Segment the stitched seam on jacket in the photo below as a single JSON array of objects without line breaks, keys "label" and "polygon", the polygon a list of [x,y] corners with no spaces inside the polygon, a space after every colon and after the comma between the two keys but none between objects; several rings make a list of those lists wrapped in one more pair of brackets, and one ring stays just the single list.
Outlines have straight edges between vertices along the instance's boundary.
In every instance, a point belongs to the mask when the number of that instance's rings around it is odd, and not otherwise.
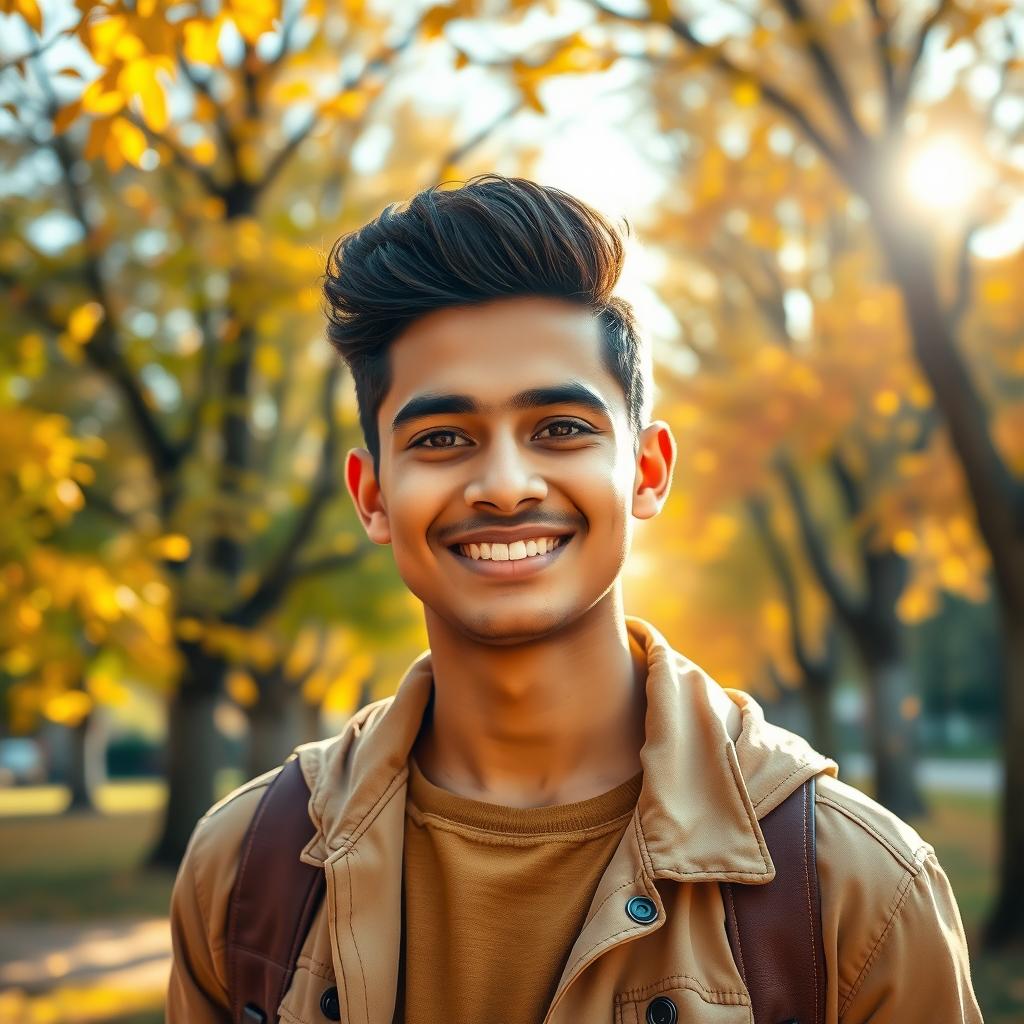
[{"label": "stitched seam on jacket", "polygon": [[812,962],[814,986],[814,1006],[816,1015],[820,1008],[819,997],[817,953],[817,944],[814,940],[815,936],[813,921],[813,913],[811,897],[811,886],[808,850],[808,811],[807,784],[802,789],[803,833],[803,843],[802,847],[808,914],[808,923],[812,956]]},{"label": "stitched seam on jacket", "polygon": [[[634,815],[633,822],[634,830],[641,853],[641,857],[648,872],[653,875],[655,871],[649,849],[647,845],[645,836],[641,827],[639,810],[634,808]],[[639,874],[635,877],[639,879]]]},{"label": "stitched seam on jacket", "polygon": [[869,952],[866,960],[848,994],[844,997],[839,1012],[840,1019],[843,1017],[877,959],[879,953],[884,942],[892,930],[895,919],[904,906],[912,884],[918,876],[907,872],[897,891],[895,899],[896,903],[880,935]]},{"label": "stitched seam on jacket", "polygon": [[356,940],[355,931],[353,925],[353,909],[354,905],[351,898],[352,888],[351,863],[348,856],[346,858],[346,868],[348,873],[350,898],[349,901],[349,928],[352,939],[352,945],[355,950],[360,969],[363,991],[364,1009],[366,1013],[367,1020],[369,1021],[368,992],[363,964]]},{"label": "stitched seam on jacket", "polygon": [[[634,1002],[643,1000],[662,987],[680,987],[697,993],[704,1001],[714,1005],[725,1005],[707,996],[718,996],[735,998],[741,1001],[740,1005],[750,1006],[748,993],[734,990],[725,990],[709,989],[697,978],[687,975],[676,974],[664,977],[656,981],[643,986],[639,986],[621,993],[617,997],[624,1001]],[[689,982],[693,984],[675,984],[679,982]]]},{"label": "stitched seam on jacket", "polygon": [[309,1022],[303,1018],[298,1017],[286,1008],[283,1006],[279,1008],[278,1014],[281,1019],[287,1021],[287,1024],[309,1024]]},{"label": "stitched seam on jacket", "polygon": [[726,912],[736,936],[738,966],[741,978],[746,986],[747,980],[740,936],[740,931],[736,917],[733,894],[731,888],[727,885],[719,889],[723,894],[723,899],[726,905]]},{"label": "stitched seam on jacket", "polygon": [[813,762],[803,761],[783,779],[757,801],[753,806],[757,809],[775,793],[780,788],[796,775],[812,765]]},{"label": "stitched seam on jacket", "polygon": [[[605,943],[627,931],[631,930],[637,926],[633,924],[598,941],[594,946],[579,955],[569,968],[570,977],[577,966],[593,952]],[[590,919],[592,921],[609,900],[617,893],[636,884],[643,875],[642,869],[632,879],[613,890],[606,896],[595,910]]]},{"label": "stitched seam on jacket", "polygon": [[382,793],[360,821],[352,832],[343,837],[338,850],[350,850],[358,839],[364,833],[395,794],[392,790],[395,781],[403,772],[407,772],[407,767],[403,765],[390,780]]},{"label": "stitched seam on jacket", "polygon": [[834,809],[859,825],[881,843],[899,862],[905,869],[915,875],[920,871],[922,862],[917,858],[925,847],[920,847],[914,852],[912,860],[908,860],[904,852],[899,850],[890,840],[867,821],[851,809],[823,795],[818,795],[815,800]]},{"label": "stitched seam on jacket", "polygon": [[307,970],[312,974],[330,980],[334,980],[334,973],[333,964],[320,961],[307,954],[301,954],[296,963],[296,967],[301,967]]},{"label": "stitched seam on jacket", "polygon": [[[327,892],[328,900],[328,906],[329,924],[333,924],[333,931],[336,936],[338,926],[336,910],[336,887],[333,878],[333,871],[328,873],[328,888]],[[344,957],[339,957],[342,979],[342,985],[345,996],[346,1006],[349,1002],[349,991],[345,969]],[[348,896],[351,903],[351,891]]]}]

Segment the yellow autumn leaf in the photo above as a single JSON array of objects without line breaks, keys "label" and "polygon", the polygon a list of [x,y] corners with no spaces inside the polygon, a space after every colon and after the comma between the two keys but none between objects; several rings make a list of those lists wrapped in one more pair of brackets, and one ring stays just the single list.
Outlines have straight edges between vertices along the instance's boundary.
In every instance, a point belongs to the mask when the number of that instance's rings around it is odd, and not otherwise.
[{"label": "yellow autumn leaf", "polygon": [[459,8],[446,4],[432,7],[421,16],[419,24],[424,39],[429,40],[436,39],[443,35],[445,28],[450,21],[460,16]]},{"label": "yellow autumn leaf", "polygon": [[261,35],[274,30],[280,16],[280,3],[276,0],[229,0],[227,5],[231,16],[239,32],[248,43],[255,44]]},{"label": "yellow autumn leaf", "polygon": [[257,370],[262,376],[271,381],[279,379],[283,370],[283,363],[280,352],[273,344],[262,344],[256,350],[254,362]]},{"label": "yellow autumn leaf", "polygon": [[216,160],[217,154],[217,148],[213,141],[207,138],[202,139],[191,148],[190,153],[193,159],[199,164],[203,166],[209,166]]},{"label": "yellow autumn leaf", "polygon": [[732,97],[735,104],[741,107],[748,108],[756,106],[760,100],[761,92],[757,83],[749,79],[742,79],[734,84],[732,91]]},{"label": "yellow autumn leaf", "polygon": [[663,23],[670,23],[674,16],[670,0],[649,0],[649,16],[652,21]]},{"label": "yellow autumn leaf", "polygon": [[103,306],[99,302],[91,301],[74,308],[68,319],[67,333],[71,340],[80,345],[88,343],[93,336],[98,325],[103,321],[105,314]]},{"label": "yellow autumn leaf", "polygon": [[186,22],[184,26],[184,55],[189,62],[213,65],[219,61],[218,43],[224,19],[219,17],[212,21],[198,19]]},{"label": "yellow autumn leaf", "polygon": [[891,389],[885,389],[875,394],[873,401],[873,407],[879,414],[887,417],[895,414],[898,410],[900,406],[900,397],[898,393]]},{"label": "yellow autumn leaf", "polygon": [[985,281],[981,287],[982,296],[987,303],[1004,303],[1009,301],[1014,293],[1014,286],[1010,279],[1003,277],[992,277]]},{"label": "yellow autumn leaf", "polygon": [[914,554],[918,549],[918,539],[916,534],[913,530],[907,529],[901,529],[894,536],[892,542],[894,551],[898,554],[904,557],[908,557]]},{"label": "yellow autumn leaf", "polygon": [[349,89],[326,101],[320,107],[321,113],[335,115],[348,118],[357,118],[364,113],[369,101],[369,94],[363,90]]},{"label": "yellow autumn leaf", "polygon": [[144,58],[132,61],[124,66],[117,78],[118,87],[125,96],[131,96],[138,99],[144,119],[153,131],[162,131],[167,127],[168,119],[166,98],[163,87],[157,78],[158,62]]},{"label": "yellow autumn leaf", "polygon": [[128,689],[107,670],[100,669],[90,672],[87,678],[87,688],[92,697],[97,703],[109,706],[122,706],[126,704],[130,696]]},{"label": "yellow autumn leaf", "polygon": [[234,668],[229,671],[226,680],[226,689],[230,697],[238,704],[243,707],[251,707],[259,701],[259,688],[251,674],[240,668]]},{"label": "yellow autumn leaf", "polygon": [[372,671],[375,663],[373,657],[364,651],[351,658],[341,673],[331,683],[324,698],[323,707],[326,712],[348,712],[354,707],[359,688]]},{"label": "yellow autumn leaf", "polygon": [[150,544],[150,549],[155,557],[162,558],[169,561],[185,561],[191,553],[191,542],[184,534],[170,533],[155,540]]},{"label": "yellow autumn leaf", "polygon": [[63,133],[71,125],[81,112],[82,108],[81,100],[77,100],[59,109],[53,120],[53,127],[54,133],[58,135]]},{"label": "yellow autumn leaf", "polygon": [[308,98],[312,92],[310,83],[306,80],[300,79],[296,79],[289,82],[284,83],[274,91],[274,97],[278,102],[287,103]]},{"label": "yellow autumn leaf", "polygon": [[103,159],[109,170],[113,173],[121,169],[125,163],[125,159],[117,140],[112,131],[108,131],[104,138],[102,150]]},{"label": "yellow autumn leaf", "polygon": [[111,124],[111,136],[124,158],[135,166],[140,166],[141,158],[147,147],[147,141],[144,132],[134,124],[122,117],[116,117]]},{"label": "yellow autumn leaf", "polygon": [[907,587],[897,602],[896,610],[897,616],[901,622],[910,625],[917,624],[930,617],[937,609],[936,593],[934,589],[920,584],[914,584]]},{"label": "yellow autumn leaf", "polygon": [[33,31],[42,35],[42,16],[36,0],[9,0],[2,5],[3,12],[7,14],[15,13],[20,14]]},{"label": "yellow autumn leaf", "polygon": [[92,697],[80,690],[73,690],[54,696],[47,700],[43,707],[43,714],[49,719],[59,724],[71,727],[78,725],[92,709],[93,705]]},{"label": "yellow autumn leaf", "polygon": [[88,113],[101,117],[110,116],[120,111],[125,103],[125,96],[117,89],[108,89],[107,75],[88,85],[81,99],[81,109]]}]

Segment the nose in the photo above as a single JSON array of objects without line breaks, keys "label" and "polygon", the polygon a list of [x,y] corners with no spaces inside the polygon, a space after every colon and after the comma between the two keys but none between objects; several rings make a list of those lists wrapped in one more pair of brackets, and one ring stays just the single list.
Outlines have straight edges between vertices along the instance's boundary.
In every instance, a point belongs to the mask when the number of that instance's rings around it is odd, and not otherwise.
[{"label": "nose", "polygon": [[523,451],[513,435],[495,435],[484,457],[473,461],[475,473],[465,488],[465,500],[470,506],[484,505],[509,513],[514,512],[521,502],[531,500],[543,500],[547,495],[547,485],[527,452]]}]

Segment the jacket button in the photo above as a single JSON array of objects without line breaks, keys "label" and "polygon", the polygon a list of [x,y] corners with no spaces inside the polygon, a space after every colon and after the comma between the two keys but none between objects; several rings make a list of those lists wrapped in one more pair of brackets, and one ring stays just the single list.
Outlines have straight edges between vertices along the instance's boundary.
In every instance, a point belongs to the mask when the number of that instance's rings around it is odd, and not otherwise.
[{"label": "jacket button", "polygon": [[672,1000],[660,995],[648,1004],[646,1015],[647,1024],[677,1024],[677,1008]]},{"label": "jacket button", "polygon": [[626,913],[636,922],[642,924],[649,924],[657,918],[657,908],[653,901],[646,897],[638,896],[630,899],[626,905]]},{"label": "jacket button", "polygon": [[340,1012],[340,1005],[337,988],[333,986],[324,991],[320,1000],[320,1008],[322,1013],[328,1020],[335,1021],[340,1021],[341,1017]]}]

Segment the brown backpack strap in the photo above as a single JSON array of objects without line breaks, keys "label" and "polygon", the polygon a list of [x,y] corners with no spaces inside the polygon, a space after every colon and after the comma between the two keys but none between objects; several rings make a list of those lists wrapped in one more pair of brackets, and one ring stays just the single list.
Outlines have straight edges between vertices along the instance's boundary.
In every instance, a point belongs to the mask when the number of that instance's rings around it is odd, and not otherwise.
[{"label": "brown backpack strap", "polygon": [[726,915],[726,927],[733,956],[750,995],[755,1024],[824,1024],[826,979],[814,831],[814,781],[813,777],[759,822],[776,871],[775,879],[766,884],[721,883]]},{"label": "brown backpack strap", "polygon": [[301,947],[326,890],[324,869],[303,863],[298,857],[315,832],[307,810],[310,793],[296,757],[288,761],[264,792],[243,841],[239,867],[229,903],[227,921],[227,967],[232,1024],[266,1024],[278,1021],[277,1010],[291,980]]}]

